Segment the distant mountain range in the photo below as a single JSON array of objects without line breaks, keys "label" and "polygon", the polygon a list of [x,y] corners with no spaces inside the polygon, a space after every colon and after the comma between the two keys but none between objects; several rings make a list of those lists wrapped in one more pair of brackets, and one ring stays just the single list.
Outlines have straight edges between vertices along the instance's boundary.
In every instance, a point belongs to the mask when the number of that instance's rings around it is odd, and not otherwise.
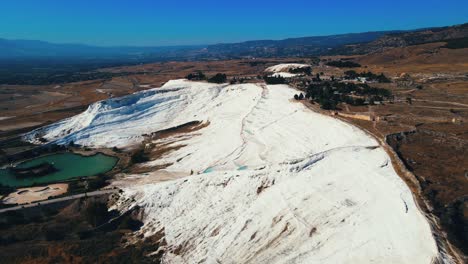
[{"label": "distant mountain range", "polygon": [[100,47],[77,44],[56,44],[34,40],[12,40],[0,39],[0,58],[5,59],[54,59],[73,58],[81,60],[112,59],[122,61],[128,60],[135,61],[186,60],[209,59],[221,59],[247,57],[309,56],[341,54],[360,54],[378,51],[388,47],[396,47],[450,39],[468,37],[468,23],[462,25],[406,31],[382,31],[324,36],[293,38],[281,40],[259,40],[236,43],[191,46],[141,47]]},{"label": "distant mountain range", "polygon": [[166,57],[172,56],[178,52],[186,52],[190,50],[196,50],[205,46],[176,46],[154,47],[132,47],[128,46],[116,47],[102,47],[79,44],[56,44],[43,41],[33,40],[14,40],[0,39],[0,58],[14,59],[15,58],[34,58],[38,59],[43,58],[62,58],[66,57],[71,58],[103,58],[126,57],[133,57],[135,58],[162,54]]},{"label": "distant mountain range", "polygon": [[396,31],[380,31],[376,32],[372,32],[345,34],[338,35],[292,38],[281,40],[265,40],[251,41],[229,44],[220,44],[208,46],[207,49],[208,53],[213,55],[230,57],[235,56],[271,57],[282,56],[297,56],[318,55],[326,53],[331,49],[349,44],[354,44],[373,41],[387,34],[398,32]]},{"label": "distant mountain range", "polygon": [[281,40],[259,40],[234,43],[194,46],[139,47],[101,47],[78,44],[57,44],[34,40],[12,40],[0,39],[0,58],[12,59],[19,58],[33,58],[37,59],[44,58],[74,58],[89,59],[104,58],[177,59],[192,59],[215,58],[219,59],[226,58],[246,56],[259,57],[316,55],[322,54],[330,49],[349,44],[354,44],[373,41],[384,35],[397,32],[398,31],[381,31],[379,32],[373,32],[346,34],[339,35],[293,38]]}]

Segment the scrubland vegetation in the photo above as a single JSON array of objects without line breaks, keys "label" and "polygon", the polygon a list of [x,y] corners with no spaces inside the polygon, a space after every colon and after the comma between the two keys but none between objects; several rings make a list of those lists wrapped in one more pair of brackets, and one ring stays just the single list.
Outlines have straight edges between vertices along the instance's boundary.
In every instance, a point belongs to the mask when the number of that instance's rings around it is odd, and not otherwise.
[{"label": "scrubland vegetation", "polygon": [[334,67],[343,68],[350,68],[361,67],[361,65],[357,63],[350,61],[346,61],[338,60],[340,61],[335,61],[327,62],[326,65]]}]

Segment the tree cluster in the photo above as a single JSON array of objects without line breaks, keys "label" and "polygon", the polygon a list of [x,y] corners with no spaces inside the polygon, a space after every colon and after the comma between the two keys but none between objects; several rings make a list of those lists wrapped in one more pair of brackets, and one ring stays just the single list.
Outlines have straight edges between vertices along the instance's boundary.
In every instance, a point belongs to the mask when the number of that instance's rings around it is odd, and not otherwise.
[{"label": "tree cluster", "polygon": [[310,75],[312,74],[312,70],[311,67],[301,67],[299,68],[291,68],[287,71],[289,71],[289,73],[296,74],[302,74],[302,73],[306,75]]},{"label": "tree cluster", "polygon": [[269,84],[284,84],[286,83],[286,79],[283,77],[278,75],[274,76],[271,76],[265,75],[263,78],[266,83]]},{"label": "tree cluster", "polygon": [[381,101],[387,98],[391,97],[391,92],[387,89],[371,87],[366,84],[360,84],[336,82],[327,82],[315,83],[309,85],[306,90],[305,99],[309,99],[319,103],[323,109],[330,110],[335,109],[339,103],[345,103],[351,105],[364,105],[367,100],[369,104],[373,104],[377,101]]},{"label": "tree cluster", "polygon": [[230,84],[234,84],[239,83],[241,84],[245,82],[246,79],[241,77],[233,77],[229,82]]},{"label": "tree cluster", "polygon": [[345,79],[351,80],[360,77],[366,78],[370,81],[375,81],[381,83],[390,83],[391,81],[382,73],[379,75],[373,73],[369,71],[367,72],[357,73],[357,72],[353,70],[349,70],[344,73],[345,75]]},{"label": "tree cluster", "polygon": [[443,48],[454,49],[461,49],[468,48],[468,37],[464,37],[464,38],[451,39],[446,41],[447,42],[446,45],[443,46]]},{"label": "tree cluster", "polygon": [[226,74],[217,73],[217,74],[212,77],[208,79],[208,82],[215,83],[225,83],[227,79],[227,78]]},{"label": "tree cluster", "polygon": [[196,71],[196,72],[188,74],[186,77],[186,79],[191,80],[205,80],[206,78],[207,77],[203,74],[204,73],[200,71]]},{"label": "tree cluster", "polygon": [[209,82],[214,83],[225,83],[227,79],[227,78],[226,74],[218,73],[210,78],[207,79],[207,76],[201,71],[197,71],[192,73],[191,73],[186,76],[186,79],[195,81],[206,80]]},{"label": "tree cluster", "polygon": [[302,93],[298,94],[300,95],[295,94],[294,97],[295,100],[303,100],[304,98],[304,94]]},{"label": "tree cluster", "polygon": [[361,67],[361,65],[355,62],[349,61],[344,61],[341,60],[337,61],[331,61],[326,63],[327,66],[329,66],[341,68],[350,68]]}]

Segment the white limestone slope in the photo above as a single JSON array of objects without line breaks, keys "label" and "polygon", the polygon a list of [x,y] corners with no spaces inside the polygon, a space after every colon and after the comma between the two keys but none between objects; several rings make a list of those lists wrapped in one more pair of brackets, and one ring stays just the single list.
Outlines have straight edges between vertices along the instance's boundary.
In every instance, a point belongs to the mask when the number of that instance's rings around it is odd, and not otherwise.
[{"label": "white limestone slope", "polygon": [[[65,144],[71,141],[78,144],[94,147],[125,147],[142,141],[142,134],[152,132],[177,125],[187,119],[194,120],[203,120],[209,117],[205,115],[201,117],[200,108],[213,109],[217,107],[211,103],[213,98],[220,98],[226,92],[225,85],[187,82],[183,80],[175,80],[167,83],[162,87],[139,92],[123,97],[100,101],[89,106],[86,111],[78,115],[36,130],[24,136],[25,139],[40,144],[39,137],[61,144]],[[190,87],[190,94],[186,91]]]},{"label": "white limestone slope", "polygon": [[287,72],[291,69],[304,68],[309,67],[311,66],[307,64],[291,63],[282,63],[284,64],[280,64],[269,67],[270,68],[265,69],[266,72],[278,72],[276,73],[283,72]]},{"label": "white limestone slope", "polygon": [[290,78],[300,76],[303,74],[295,74],[287,72],[278,72],[273,74],[270,76],[277,77]]},{"label": "white limestone slope", "polygon": [[[141,140],[141,134],[153,132],[197,120],[210,122],[207,127],[183,136],[161,139],[156,142],[186,146],[171,152],[157,161],[152,161],[153,165],[173,163],[166,170],[186,174],[187,178],[161,183],[133,184],[124,188],[124,193],[115,208],[123,211],[138,205],[145,210],[144,225],[140,232],[146,236],[165,232],[164,263],[429,263],[438,256],[437,248],[428,223],[414,203],[411,192],[395,172],[387,155],[374,139],[352,126],[332,118],[311,112],[300,103],[290,99],[296,91],[284,85],[271,86],[248,84],[227,86],[178,80],[169,82],[165,86],[125,97],[95,104],[82,114],[33,132],[25,137],[34,141],[36,132],[45,138],[62,143],[70,141],[89,146],[128,146]],[[198,175],[188,176],[192,170]]]}]

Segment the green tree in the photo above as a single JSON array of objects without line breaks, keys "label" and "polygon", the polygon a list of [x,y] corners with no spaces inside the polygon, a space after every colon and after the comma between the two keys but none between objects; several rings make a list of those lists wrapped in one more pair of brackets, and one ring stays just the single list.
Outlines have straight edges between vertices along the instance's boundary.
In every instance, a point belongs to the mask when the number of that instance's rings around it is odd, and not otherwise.
[{"label": "green tree", "polygon": [[215,75],[209,79],[208,78],[208,82],[215,83],[222,83],[226,82],[227,77],[226,74],[217,73],[216,75]]}]

